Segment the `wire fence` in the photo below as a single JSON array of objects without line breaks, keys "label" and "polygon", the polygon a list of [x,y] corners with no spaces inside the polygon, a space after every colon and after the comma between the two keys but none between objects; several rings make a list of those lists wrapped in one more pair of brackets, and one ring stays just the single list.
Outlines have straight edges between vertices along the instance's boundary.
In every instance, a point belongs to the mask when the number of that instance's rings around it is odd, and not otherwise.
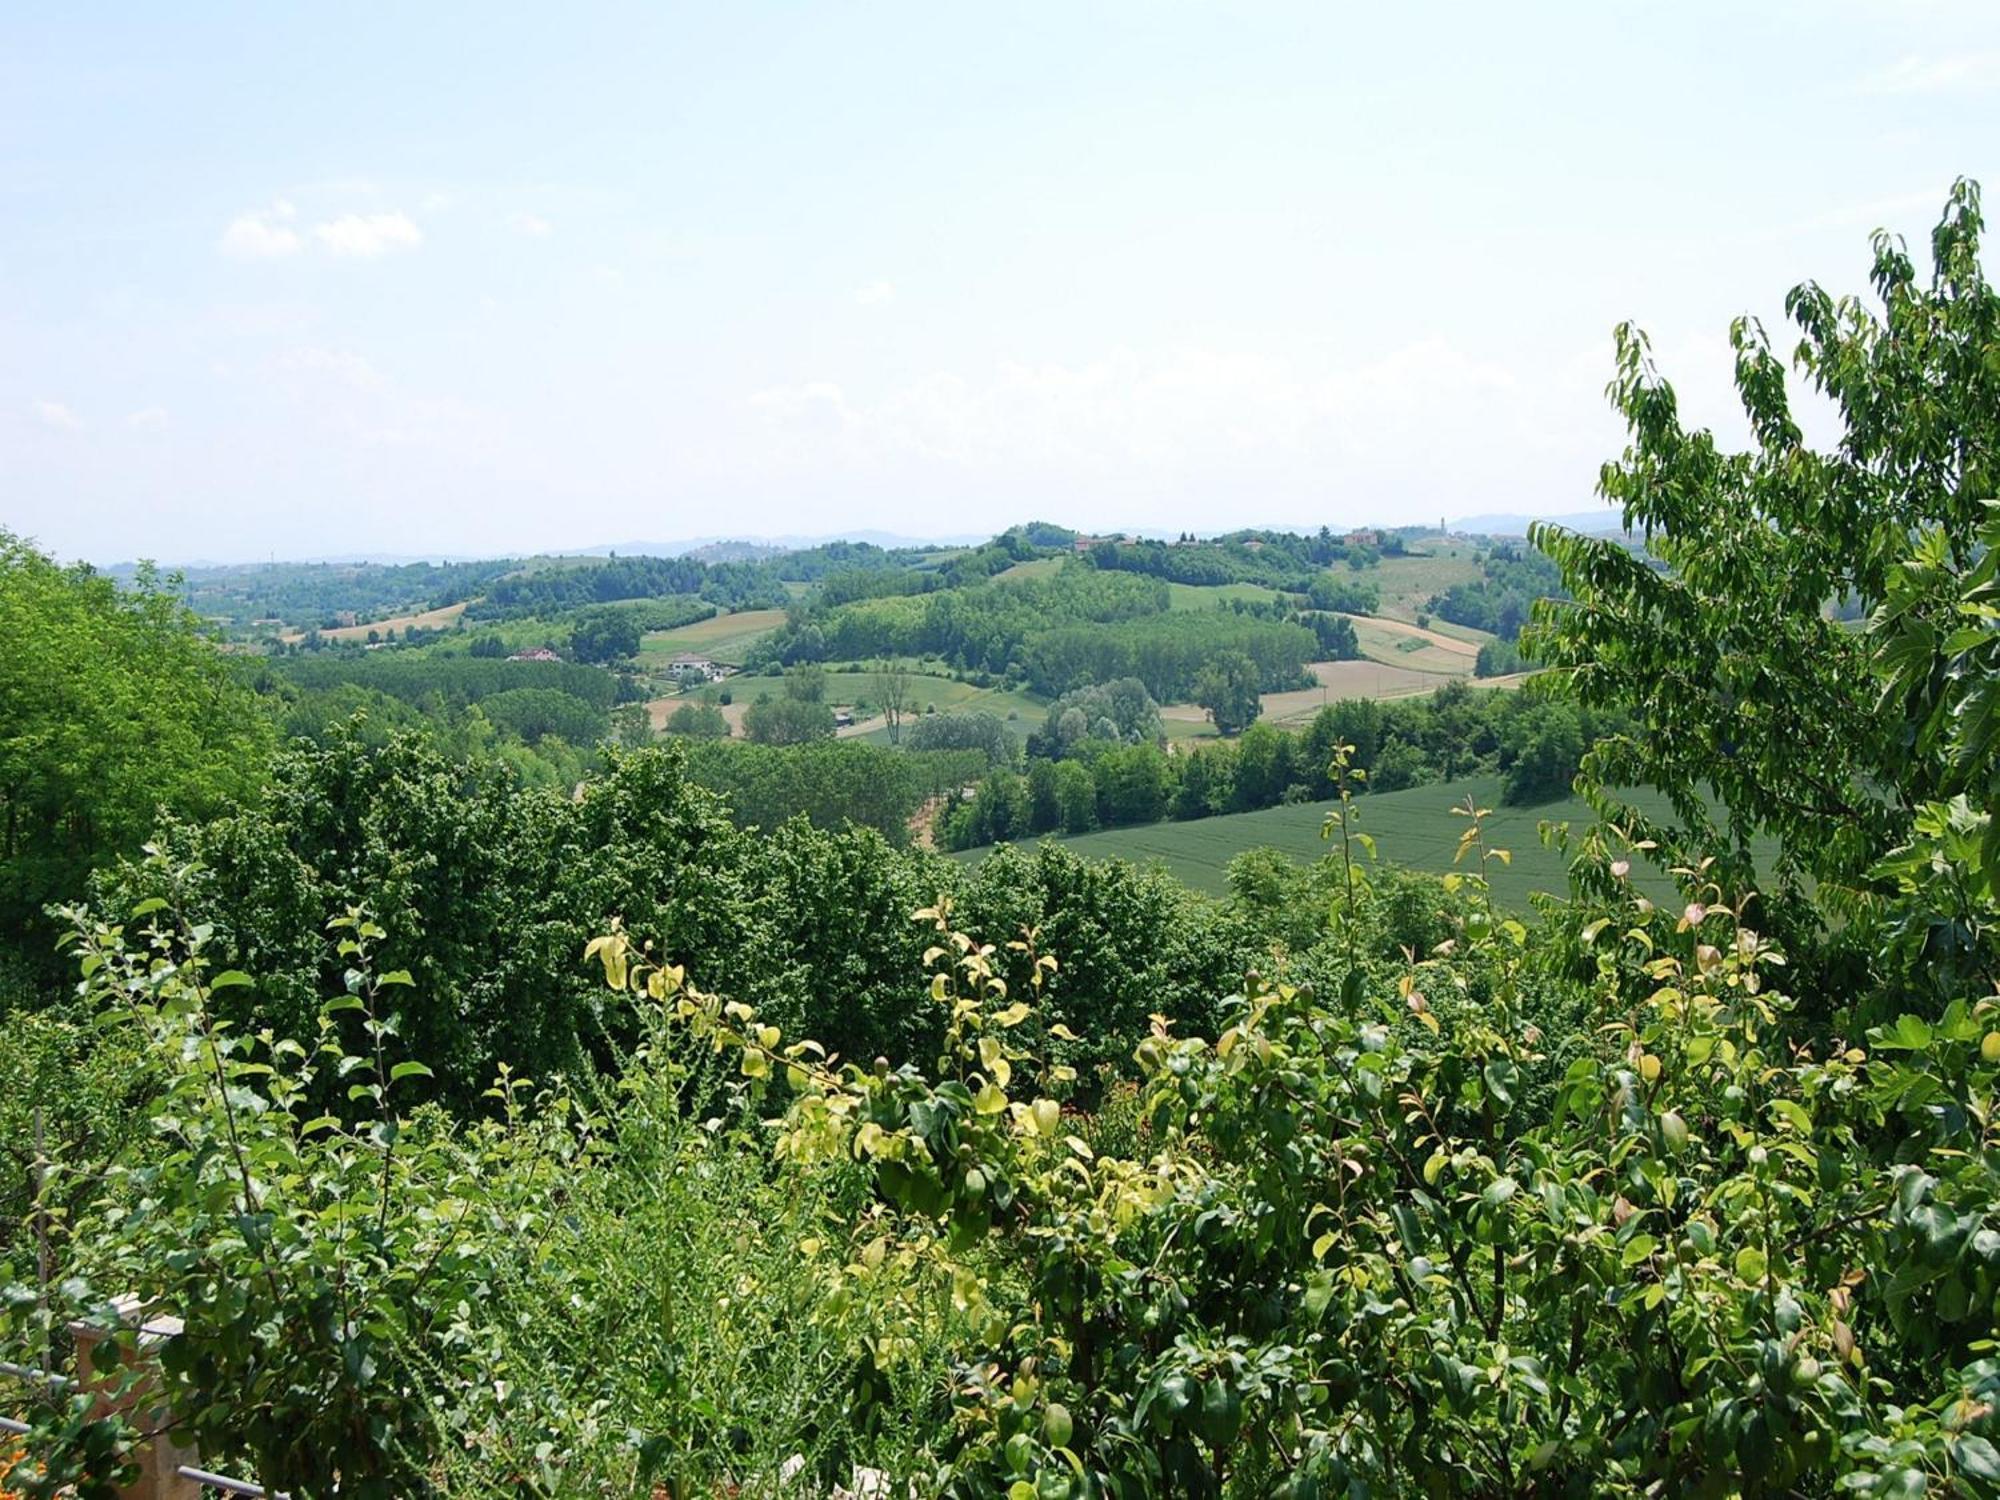
[{"label": "wire fence", "polygon": [[[284,1491],[272,1492],[255,1483],[211,1472],[192,1465],[179,1465],[174,1472],[176,1477],[225,1494],[268,1500],[291,1500]],[[0,1360],[0,1376],[10,1377],[28,1384],[36,1384],[58,1393],[75,1388],[77,1381],[51,1371]],[[30,1424],[0,1414],[0,1433],[26,1437],[32,1430]]]}]

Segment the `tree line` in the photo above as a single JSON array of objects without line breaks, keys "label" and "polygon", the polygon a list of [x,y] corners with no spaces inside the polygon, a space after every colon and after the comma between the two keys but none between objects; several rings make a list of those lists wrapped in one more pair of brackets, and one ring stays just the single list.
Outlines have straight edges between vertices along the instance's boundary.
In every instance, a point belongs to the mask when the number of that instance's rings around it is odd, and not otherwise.
[{"label": "tree line", "polygon": [[[1066,710],[1030,742],[1027,762],[996,769],[942,818],[939,837],[947,848],[964,849],[999,842],[1172,820],[1189,820],[1280,805],[1331,800],[1339,791],[1332,750],[1347,746],[1347,772],[1363,772],[1368,789],[1385,793],[1487,772],[1502,775],[1506,803],[1530,805],[1567,797],[1589,746],[1625,723],[1615,714],[1510,694],[1477,692],[1461,682],[1449,684],[1427,700],[1345,700],[1329,705],[1298,731],[1256,723],[1234,740],[1177,743],[1170,754],[1162,742],[1082,733]],[[1062,736],[1062,720],[1070,720],[1072,738]]]}]

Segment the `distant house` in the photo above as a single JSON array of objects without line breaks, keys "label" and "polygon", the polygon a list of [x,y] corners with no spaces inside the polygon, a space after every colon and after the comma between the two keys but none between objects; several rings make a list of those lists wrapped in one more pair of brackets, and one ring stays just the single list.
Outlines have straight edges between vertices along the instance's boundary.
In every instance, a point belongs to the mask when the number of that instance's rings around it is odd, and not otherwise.
[{"label": "distant house", "polygon": [[508,656],[509,661],[519,661],[554,662],[561,660],[556,652],[546,647],[536,647]]},{"label": "distant house", "polygon": [[1382,533],[1376,529],[1356,529],[1348,533],[1344,539],[1347,544],[1353,546],[1380,547],[1382,540]]},{"label": "distant house", "polygon": [[834,720],[836,727],[850,727],[854,722],[852,711],[847,708],[835,708],[834,713]]},{"label": "distant house", "polygon": [[708,681],[718,681],[729,674],[731,669],[705,656],[693,653],[680,653],[673,657],[668,664],[669,671],[676,676],[698,676]]}]

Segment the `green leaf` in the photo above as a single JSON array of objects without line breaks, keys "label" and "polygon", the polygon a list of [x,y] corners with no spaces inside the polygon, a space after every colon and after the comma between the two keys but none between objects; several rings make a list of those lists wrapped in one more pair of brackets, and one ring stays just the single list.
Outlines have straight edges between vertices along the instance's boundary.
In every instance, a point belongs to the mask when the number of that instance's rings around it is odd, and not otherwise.
[{"label": "green leaf", "polygon": [[238,987],[251,987],[256,983],[250,975],[240,970],[231,969],[218,974],[210,982],[210,990],[217,990]]},{"label": "green leaf", "polygon": [[410,1076],[434,1077],[432,1069],[420,1061],[405,1061],[395,1064],[390,1071],[390,1080],[394,1083]]},{"label": "green leaf", "polygon": [[1812,1118],[1803,1107],[1793,1100],[1781,1098],[1771,1101],[1770,1109],[1783,1123],[1802,1135],[1811,1136],[1813,1128]]},{"label": "green leaf", "polygon": [[2000,1451],[1986,1438],[1975,1435],[1965,1435],[1952,1444],[1953,1459],[1961,1472],[1968,1476],[1992,1483],[2000,1483]]},{"label": "green leaf", "polygon": [[1929,1048],[1933,1039],[1932,1029],[1921,1017],[1904,1013],[1893,1026],[1879,1029],[1873,1035],[1877,1047],[1885,1049],[1919,1051]]},{"label": "green leaf", "polygon": [[1621,1255],[1621,1265],[1628,1269],[1648,1259],[1657,1248],[1658,1242],[1655,1236],[1643,1233],[1635,1235],[1625,1245]]},{"label": "green leaf", "polygon": [[381,975],[378,981],[379,985],[387,986],[391,985],[414,986],[415,982],[410,972],[406,969],[399,969]]},{"label": "green leaf", "polygon": [[1511,1109],[1515,1101],[1515,1090],[1518,1086],[1520,1078],[1519,1068],[1512,1060],[1504,1057],[1495,1057],[1486,1063],[1482,1072],[1488,1091],[1503,1110]]}]

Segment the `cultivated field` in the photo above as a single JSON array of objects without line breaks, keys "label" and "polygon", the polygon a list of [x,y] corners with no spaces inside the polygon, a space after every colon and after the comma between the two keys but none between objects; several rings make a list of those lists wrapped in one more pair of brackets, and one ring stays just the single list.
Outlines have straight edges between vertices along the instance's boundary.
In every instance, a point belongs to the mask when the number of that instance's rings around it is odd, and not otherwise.
[{"label": "cultivated field", "polygon": [[1466,676],[1472,674],[1479,653],[1477,645],[1391,618],[1351,616],[1363,655],[1370,660],[1402,668],[1448,676]]},{"label": "cultivated field", "polygon": [[668,631],[650,632],[643,637],[639,661],[644,668],[661,669],[673,656],[684,652],[705,655],[721,663],[738,665],[755,642],[785,623],[785,611],[773,609],[727,613]]},{"label": "cultivated field", "polygon": [[[646,704],[652,729],[657,733],[664,730],[667,720],[676,709],[687,703],[699,699],[679,694],[671,694],[649,700]],[[733,735],[738,737],[742,735],[742,717],[748,703],[734,702],[718,706]]]},{"label": "cultivated field", "polygon": [[[1540,842],[1539,824],[1566,822],[1579,829],[1594,820],[1589,807],[1576,798],[1529,808],[1502,808],[1499,777],[1478,777],[1358,798],[1359,828],[1375,838],[1381,861],[1439,873],[1454,869],[1453,857],[1468,820],[1452,812],[1468,795],[1493,812],[1485,825],[1488,845],[1508,850],[1511,864],[1490,863],[1488,869],[1497,905],[1524,910],[1535,892],[1561,894],[1567,890],[1565,857]],[[1211,894],[1226,894],[1226,865],[1238,854],[1250,848],[1273,847],[1304,863],[1319,859],[1338,847],[1320,838],[1325,815],[1336,804],[1323,801],[1183,822],[1166,822],[1089,834],[1062,841],[1092,858],[1121,858],[1142,864],[1160,863],[1186,884]],[[952,856],[975,863],[991,851],[980,848]]]},{"label": "cultivated field", "polygon": [[1382,615],[1411,622],[1427,605],[1430,598],[1456,583],[1476,581],[1482,576],[1475,549],[1466,543],[1432,545],[1436,550],[1383,558],[1379,566],[1358,576],[1377,585],[1380,594]]},{"label": "cultivated field", "polygon": [[[392,629],[401,635],[411,628],[437,629],[450,627],[465,611],[470,601],[462,601],[442,608],[361,623],[354,626],[320,630],[321,639],[328,641],[365,640],[371,630],[384,637]],[[293,630],[284,633],[280,638],[288,643],[304,639],[305,632]]]},{"label": "cultivated field", "polygon": [[[1291,727],[1311,720],[1322,708],[1343,699],[1364,698],[1387,700],[1426,695],[1452,681],[1463,680],[1478,689],[1511,689],[1519,686],[1529,674],[1481,679],[1470,677],[1473,657],[1451,657],[1440,647],[1384,630],[1379,639],[1386,643],[1412,639],[1419,650],[1401,653],[1393,644],[1384,645],[1381,658],[1309,663],[1317,687],[1262,695],[1262,722]],[[1215,730],[1198,704],[1183,703],[1162,706],[1162,718],[1170,741],[1215,737]],[[1457,664],[1447,671],[1426,664],[1447,660]],[[1391,622],[1357,620],[1357,634],[1362,624],[1380,625]]]}]

